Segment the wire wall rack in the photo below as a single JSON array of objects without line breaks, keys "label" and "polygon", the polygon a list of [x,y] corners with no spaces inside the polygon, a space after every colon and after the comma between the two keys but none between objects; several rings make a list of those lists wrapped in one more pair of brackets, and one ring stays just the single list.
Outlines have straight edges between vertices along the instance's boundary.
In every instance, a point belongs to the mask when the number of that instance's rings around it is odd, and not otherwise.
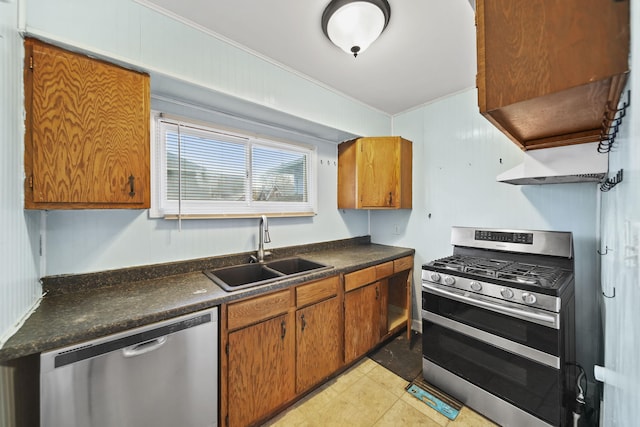
[{"label": "wire wall rack", "polygon": [[614,144],[624,117],[626,116],[627,110],[630,106],[631,101],[630,90],[627,90],[627,100],[623,104],[621,108],[611,108],[608,103],[604,115],[603,113],[602,129],[597,150],[600,153],[606,153],[610,152]]},{"label": "wire wall rack", "polygon": [[623,180],[623,169],[620,169],[617,173],[615,177],[606,179],[600,186],[600,190],[603,192],[607,192],[610,190]]}]

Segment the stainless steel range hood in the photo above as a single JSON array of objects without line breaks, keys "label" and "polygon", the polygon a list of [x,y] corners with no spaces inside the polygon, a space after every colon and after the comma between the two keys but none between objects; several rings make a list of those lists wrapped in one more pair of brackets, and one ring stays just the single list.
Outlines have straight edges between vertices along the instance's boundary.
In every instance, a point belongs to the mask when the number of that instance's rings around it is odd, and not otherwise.
[{"label": "stainless steel range hood", "polygon": [[523,162],[517,166],[497,176],[497,181],[517,185],[531,185],[585,182],[601,182],[605,177],[608,170],[608,154],[602,154],[597,152],[598,143],[586,143],[552,148],[532,150],[525,152]]}]

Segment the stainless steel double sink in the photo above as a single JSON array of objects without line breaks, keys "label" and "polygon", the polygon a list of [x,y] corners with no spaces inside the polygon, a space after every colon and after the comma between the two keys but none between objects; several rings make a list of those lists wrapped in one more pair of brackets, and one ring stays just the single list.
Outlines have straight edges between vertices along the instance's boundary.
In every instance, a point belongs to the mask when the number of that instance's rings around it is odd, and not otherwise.
[{"label": "stainless steel double sink", "polygon": [[261,285],[283,279],[333,268],[334,267],[312,261],[299,257],[293,257],[262,263],[249,263],[214,269],[204,271],[204,274],[212,280],[223,289],[227,291],[231,291],[248,288]]}]

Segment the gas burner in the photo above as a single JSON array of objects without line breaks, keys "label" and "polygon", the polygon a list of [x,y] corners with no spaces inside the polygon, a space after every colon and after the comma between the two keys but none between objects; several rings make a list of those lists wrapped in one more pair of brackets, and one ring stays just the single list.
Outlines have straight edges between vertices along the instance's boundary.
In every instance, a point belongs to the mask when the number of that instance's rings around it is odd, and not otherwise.
[{"label": "gas burner", "polygon": [[531,278],[529,278],[521,276],[517,276],[515,280],[521,283],[533,285],[537,285],[540,284],[539,280]]},{"label": "gas burner", "polygon": [[560,285],[569,272],[561,268],[544,266],[521,263],[513,263],[502,271],[496,273],[496,277],[502,280],[513,281],[526,284],[533,285],[545,288],[552,288]]},{"label": "gas burner", "polygon": [[519,275],[513,274],[498,273],[496,277],[502,280],[525,284],[530,285],[535,285],[540,286],[540,281],[536,278]]},{"label": "gas burner", "polygon": [[480,267],[472,266],[467,266],[469,267],[465,267],[464,271],[468,273],[482,276],[493,277],[495,276],[495,271],[490,269]]},{"label": "gas burner", "polygon": [[445,258],[439,259],[430,263],[432,266],[460,272],[464,270],[465,262],[459,257],[449,257]]}]

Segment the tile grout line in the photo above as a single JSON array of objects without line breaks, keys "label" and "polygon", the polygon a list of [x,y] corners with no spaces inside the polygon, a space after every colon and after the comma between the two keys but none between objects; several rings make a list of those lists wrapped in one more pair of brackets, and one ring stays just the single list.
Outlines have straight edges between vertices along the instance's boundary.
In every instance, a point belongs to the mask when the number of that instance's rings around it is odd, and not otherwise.
[{"label": "tile grout line", "polygon": [[[406,386],[409,382],[386,367],[369,358],[365,358],[340,375],[311,393],[293,406],[270,421],[266,422],[263,426],[279,427],[293,424],[300,425],[296,418],[303,420],[302,426],[313,427],[323,425],[318,422],[326,413],[330,413],[340,399],[345,403],[355,406],[360,406],[357,399],[348,393],[357,394],[357,385],[366,378],[382,391],[392,396],[392,403],[384,412],[365,425],[369,427],[375,427],[397,405],[407,405],[416,411],[417,416],[441,427],[463,426],[470,416],[477,421],[477,426],[496,426],[491,423],[485,423],[482,416],[470,410],[463,416],[464,420],[448,420],[443,414],[441,418],[432,418],[428,413],[427,407],[420,409],[415,403],[419,400],[406,392]],[[311,402],[323,393],[327,393],[326,400],[315,408]],[[400,386],[401,381],[404,385],[401,393],[397,394],[389,390]],[[308,410],[300,409],[306,405]],[[348,384],[341,384],[340,379]],[[442,415],[433,410],[435,415]],[[399,384],[391,384],[394,380]],[[336,390],[340,384],[340,391]],[[389,382],[384,381],[386,376]],[[358,376],[354,379],[350,376]],[[363,383],[360,387],[366,387]]]}]

